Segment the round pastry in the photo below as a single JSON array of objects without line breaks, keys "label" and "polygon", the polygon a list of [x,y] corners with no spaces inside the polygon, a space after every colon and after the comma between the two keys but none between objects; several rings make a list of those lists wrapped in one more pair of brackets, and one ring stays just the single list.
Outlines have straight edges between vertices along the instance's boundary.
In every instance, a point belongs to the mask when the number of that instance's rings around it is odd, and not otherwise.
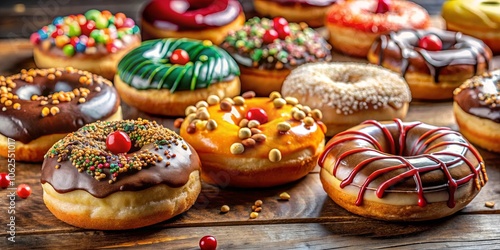
[{"label": "round pastry", "polygon": [[336,203],[351,212],[360,215],[384,220],[405,221],[416,221],[436,219],[451,215],[466,206],[478,193],[487,181],[484,161],[476,149],[465,140],[459,133],[443,127],[436,127],[419,122],[404,123],[397,119],[392,122],[379,122],[371,120],[338,134],[329,141],[324,152],[319,159],[321,181],[326,192]]},{"label": "round pastry", "polygon": [[291,22],[304,22],[313,27],[318,27],[323,26],[326,12],[329,7],[337,2],[337,0],[254,0],[254,6],[256,11],[260,14],[264,16],[279,17],[283,17]]},{"label": "round pastry", "polygon": [[368,58],[369,62],[380,65],[396,72],[401,73],[406,80],[411,90],[414,99],[435,100],[452,99],[453,95],[453,90],[467,79],[477,74],[481,74],[489,69],[492,56],[491,50],[479,40],[459,33],[439,30],[402,30],[381,36],[375,42],[369,51]]},{"label": "round pastry", "polygon": [[488,150],[496,152],[500,152],[500,97],[499,93],[500,89],[500,69],[489,73],[485,73],[481,76],[476,76],[466,81],[458,88],[454,92],[454,114],[458,125],[461,132],[468,140],[477,145]]},{"label": "round pastry", "polygon": [[154,122],[139,119],[113,122],[98,122],[89,124],[61,139],[48,151],[42,167],[41,180],[43,191],[43,200],[48,209],[59,219],[69,224],[82,228],[104,230],[122,230],[148,226],[171,218],[189,209],[195,202],[201,190],[201,184],[199,171],[201,164],[195,151],[178,135]]},{"label": "round pastry", "polygon": [[495,54],[500,54],[500,0],[448,0],[443,4],[441,14],[445,21],[448,30],[457,31],[481,39],[484,43],[490,47]]},{"label": "round pastry", "polygon": [[139,47],[130,52],[120,61],[114,83],[123,101],[131,106],[148,113],[161,115],[180,116],[184,115],[184,110],[189,106],[214,94],[222,98],[227,96],[232,97],[240,93],[239,68],[235,61],[223,50],[214,45],[208,40],[203,41],[170,38],[172,39],[154,40],[146,41]]},{"label": "round pastry", "polygon": [[202,172],[202,179],[208,183],[225,187],[229,186],[238,187],[267,187],[279,185],[297,180],[308,174],[316,165],[317,160],[324,147],[324,135],[326,128],[320,121],[322,116],[321,112],[299,104],[296,98],[282,98],[278,92],[274,92],[268,97],[255,97],[255,92],[247,92],[240,96],[219,100],[218,96],[211,96],[205,101],[198,102],[196,107],[192,106],[186,109],[187,116],[182,123],[178,122],[181,136],[196,149],[203,163]]},{"label": "round pastry", "polygon": [[76,130],[86,124],[100,120],[113,121],[122,119],[119,97],[111,82],[101,77],[85,71],[69,68],[31,69],[27,70],[23,69],[21,73],[8,77],[0,76],[0,156],[8,157],[9,149],[15,141],[15,159],[19,161],[42,161],[44,155],[53,144],[67,134]]},{"label": "round pastry", "polygon": [[179,1],[169,0],[153,0],[144,8],[142,16],[142,33],[145,40],[160,38],[188,38],[200,40],[210,40],[215,44],[219,44],[223,41],[226,34],[231,30],[236,30],[242,27],[245,21],[245,16],[242,8],[240,4],[237,0],[183,0]]},{"label": "round pastry", "polygon": [[51,24],[44,27],[31,35],[30,39],[34,46],[33,56],[36,64],[39,68],[62,67],[71,66],[82,70],[86,70],[112,80],[116,72],[116,68],[119,61],[124,55],[132,49],[140,45],[141,40],[139,28],[131,18],[127,18],[123,13],[117,13],[113,15],[108,11],[89,10],[84,15],[80,14],[63,17],[56,17]]},{"label": "round pastry", "polygon": [[246,22],[244,27],[240,30],[230,32],[221,46],[229,52],[240,66],[241,74],[241,82],[242,92],[249,91],[254,91],[259,96],[267,96],[273,91],[280,91],[283,82],[290,71],[300,65],[307,63],[321,61],[331,61],[330,47],[324,39],[317,32],[310,28],[305,24],[288,23],[284,18],[279,18],[271,19],[254,17]]},{"label": "round pastry", "polygon": [[353,0],[340,2],[332,6],[328,11],[325,25],[329,33],[329,41],[333,48],[345,54],[365,58],[372,44],[378,36],[406,28],[424,29],[430,26],[430,17],[424,8],[410,1],[367,0]]},{"label": "round pastry", "polygon": [[382,120],[390,120],[394,118],[402,118],[406,116],[411,98],[411,94],[407,84],[400,76],[388,70],[378,66],[358,63],[314,63],[304,65],[294,69],[284,82],[281,91],[283,95],[296,97],[299,102],[312,108],[321,110],[323,114],[323,121],[327,127],[327,136],[331,136],[369,119]]}]

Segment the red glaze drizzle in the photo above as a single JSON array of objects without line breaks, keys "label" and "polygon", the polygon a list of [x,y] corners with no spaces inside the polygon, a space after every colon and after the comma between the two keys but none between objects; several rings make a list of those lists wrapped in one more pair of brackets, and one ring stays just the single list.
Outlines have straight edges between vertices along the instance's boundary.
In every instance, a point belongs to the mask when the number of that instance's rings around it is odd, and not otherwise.
[{"label": "red glaze drizzle", "polygon": [[152,0],[145,8],[143,12],[143,18],[150,23],[160,28],[168,30],[197,30],[209,27],[218,27],[223,26],[233,21],[239,16],[242,11],[242,7],[237,0],[156,0]]},{"label": "red glaze drizzle", "polygon": [[[382,175],[401,169],[407,169],[406,171],[384,181],[376,188],[375,193],[378,198],[382,198],[391,187],[409,178],[413,178],[418,199],[417,204],[421,207],[426,206],[427,202],[424,196],[426,189],[432,189],[437,187],[424,187],[421,177],[422,174],[441,169],[446,179],[446,184],[449,195],[447,205],[451,208],[455,207],[455,193],[459,186],[467,183],[474,178],[478,190],[486,183],[487,179],[482,158],[475,148],[466,142],[459,133],[443,127],[431,128],[419,136],[413,143],[408,156],[403,156],[406,141],[411,130],[420,126],[425,126],[421,122],[405,123],[398,119],[394,119],[398,132],[398,145],[395,144],[395,139],[389,128],[390,124],[382,124],[373,120],[366,121],[362,124],[371,125],[379,129],[388,141],[390,154],[384,151],[382,145],[375,139],[374,135],[358,130],[350,130],[340,133],[333,138],[320,157],[318,164],[323,168],[327,156],[336,146],[346,142],[360,140],[372,144],[374,148],[367,147],[350,149],[343,152],[339,151],[332,172],[332,176],[337,176],[337,171],[341,162],[349,156],[369,152],[378,152],[382,155],[368,158],[351,164],[352,170],[345,179],[340,182],[341,189],[352,184],[356,176],[370,163],[387,160],[399,160],[401,164],[378,169],[369,174],[360,188],[355,204],[358,206],[362,205],[364,195],[370,183]],[[462,162],[470,168],[470,173],[458,179],[454,179],[448,168]],[[439,148],[453,145],[462,147],[461,154],[447,151],[430,152]],[[417,167],[412,164],[410,160],[423,157],[435,163]],[[457,140],[444,140],[433,145],[429,145],[445,135],[457,135]],[[479,163],[476,167],[470,160],[464,156],[470,151]],[[437,156],[452,156],[452,160],[444,161]],[[398,155],[393,154],[399,148]]]}]

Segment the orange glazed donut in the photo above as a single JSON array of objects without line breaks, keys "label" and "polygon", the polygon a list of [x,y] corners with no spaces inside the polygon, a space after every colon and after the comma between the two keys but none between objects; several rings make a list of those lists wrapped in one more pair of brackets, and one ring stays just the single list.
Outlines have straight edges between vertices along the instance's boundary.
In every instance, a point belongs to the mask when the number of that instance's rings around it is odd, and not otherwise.
[{"label": "orange glazed donut", "polygon": [[122,119],[122,115],[119,97],[111,82],[99,76],[86,71],[78,70],[69,67],[65,69],[60,68],[20,70],[22,73],[7,77],[0,76],[0,155],[7,158],[8,148],[15,140],[15,160],[35,162],[43,161],[43,156],[55,142],[86,124],[100,120],[114,121]]},{"label": "orange glazed donut", "polygon": [[42,167],[41,180],[43,191],[43,199],[46,206],[58,219],[75,226],[88,229],[109,230],[122,230],[148,226],[171,218],[189,209],[195,202],[201,190],[201,184],[199,171],[201,164],[195,151],[175,133],[154,122],[140,119],[109,122],[98,122],[87,125],[57,142],[47,153]]},{"label": "orange glazed donut", "polygon": [[220,100],[215,95],[186,109],[187,118],[180,125],[180,135],[196,149],[202,161],[202,177],[204,181],[224,187],[230,186],[237,187],[266,187],[278,185],[297,180],[308,174],[316,165],[317,160],[324,147],[324,135],[326,128],[320,121],[322,115],[319,110],[312,110],[308,107],[300,105],[295,98],[282,98],[278,92],[274,92],[267,98],[257,98],[253,92],[247,92],[240,96]]},{"label": "orange glazed donut", "polygon": [[339,2],[331,7],[328,11],[325,25],[329,33],[329,41],[333,48],[345,54],[365,58],[371,45],[379,35],[406,28],[424,29],[430,26],[430,19],[428,14],[424,8],[412,2],[406,1],[372,0],[351,0],[349,1]]},{"label": "orange glazed donut", "polygon": [[313,27],[319,27],[324,25],[325,14],[330,6],[338,1],[336,0],[254,0],[254,7],[257,12],[264,16],[277,17],[283,17],[291,22],[304,22]]},{"label": "orange glazed donut", "polygon": [[462,134],[473,143],[488,150],[496,152],[500,152],[500,97],[499,93],[500,89],[500,69],[495,71],[471,78],[454,91],[454,114],[458,125]]},{"label": "orange glazed donut", "polygon": [[353,213],[382,220],[405,221],[416,221],[436,219],[451,215],[466,206],[478,193],[487,181],[484,162],[480,154],[459,133],[443,127],[436,127],[418,122],[404,123],[397,119],[392,122],[379,122],[371,120],[338,134],[329,141],[319,160],[321,169],[320,176],[324,189],[336,203]]},{"label": "orange glazed donut", "polygon": [[236,30],[242,27],[245,21],[245,17],[241,4],[236,0],[169,0],[153,0],[144,8],[142,16],[142,35],[145,40],[160,38],[188,38],[200,40],[209,40],[218,45],[223,41],[226,34],[231,30]]}]

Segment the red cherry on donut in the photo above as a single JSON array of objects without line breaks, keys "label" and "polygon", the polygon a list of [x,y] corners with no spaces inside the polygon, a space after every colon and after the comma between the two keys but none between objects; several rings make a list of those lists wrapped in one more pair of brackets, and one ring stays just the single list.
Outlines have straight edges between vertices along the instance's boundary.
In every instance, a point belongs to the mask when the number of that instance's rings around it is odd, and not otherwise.
[{"label": "red cherry on donut", "polygon": [[173,51],[171,56],[170,57],[170,62],[173,64],[178,64],[183,65],[187,64],[190,60],[189,55],[185,50],[179,49],[177,49]]},{"label": "red cherry on donut", "polygon": [[267,123],[268,121],[268,117],[266,113],[263,109],[259,108],[251,108],[247,111],[246,115],[246,119],[251,120],[256,120],[261,124]]},{"label": "red cherry on donut", "polygon": [[215,250],[217,246],[217,240],[212,236],[208,235],[203,237],[202,237],[199,242],[199,246],[201,250]]},{"label": "red cherry on donut", "polygon": [[276,30],[272,29],[268,30],[266,30],[263,36],[263,42],[267,44],[275,42],[274,41],[274,40],[279,38],[279,36]]},{"label": "red cherry on donut", "polygon": [[126,153],[130,150],[132,144],[128,134],[122,131],[115,131],[108,135],[107,139],[106,140],[106,145],[107,149],[111,151],[113,154]]},{"label": "red cherry on donut", "polygon": [[11,182],[10,183],[10,178],[8,174],[4,172],[0,173],[0,188],[4,189],[8,187],[9,187],[9,186]]},{"label": "red cherry on donut", "polygon": [[390,8],[391,3],[390,0],[378,0],[377,9],[376,8],[375,13],[380,13],[382,14],[388,12]]},{"label": "red cherry on donut", "polygon": [[275,17],[273,20],[274,28],[277,32],[280,39],[284,39],[290,35],[290,30],[288,22],[285,18],[281,17]]},{"label": "red cherry on donut", "polygon": [[433,51],[438,51],[442,50],[443,45],[441,40],[440,39],[440,38],[433,34],[429,34],[421,38],[418,43],[418,46],[426,50]]},{"label": "red cherry on donut", "polygon": [[29,197],[31,193],[31,187],[29,185],[25,184],[20,184],[17,188],[17,194],[20,198],[25,199]]}]

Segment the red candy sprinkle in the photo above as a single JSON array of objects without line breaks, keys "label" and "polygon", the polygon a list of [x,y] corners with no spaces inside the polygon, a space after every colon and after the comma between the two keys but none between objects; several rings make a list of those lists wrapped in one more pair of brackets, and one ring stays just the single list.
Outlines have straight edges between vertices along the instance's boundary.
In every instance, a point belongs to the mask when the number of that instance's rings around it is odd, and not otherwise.
[{"label": "red candy sprinkle", "polygon": [[94,21],[93,20],[89,20],[83,25],[81,25],[81,33],[87,36],[90,36],[90,33],[94,30],[96,25]]},{"label": "red candy sprinkle", "polygon": [[10,178],[8,174],[4,172],[3,172],[1,173],[0,174],[0,188],[4,189],[9,187],[10,183]]},{"label": "red candy sprinkle", "polygon": [[388,12],[390,8],[391,3],[390,0],[378,0],[377,9],[376,8],[375,13],[380,13],[382,14]]},{"label": "red candy sprinkle", "polygon": [[275,17],[273,20],[274,28],[277,32],[280,39],[284,39],[290,35],[290,30],[288,21],[285,18],[281,17]]},{"label": "red candy sprinkle", "polygon": [[32,33],[30,37],[30,40],[32,44],[39,44],[41,40],[40,35],[39,36],[38,32],[34,32],[36,33]]},{"label": "red candy sprinkle", "polygon": [[440,39],[440,38],[433,34],[429,34],[421,38],[418,43],[418,46],[426,50],[433,51],[438,51],[442,50],[442,46],[443,46],[442,42]]},{"label": "red candy sprinkle", "polygon": [[29,197],[31,193],[31,187],[29,185],[25,184],[20,184],[17,188],[17,194],[20,198],[25,199]]},{"label": "red candy sprinkle", "polygon": [[277,31],[273,29],[269,30],[266,30],[263,36],[263,42],[267,44],[275,42],[274,41],[274,40],[279,38],[279,35]]},{"label": "red candy sprinkle", "polygon": [[251,120],[256,120],[261,124],[267,123],[268,121],[268,117],[266,113],[263,109],[259,108],[251,108],[247,111],[246,115],[246,119]]},{"label": "red candy sprinkle", "polygon": [[199,246],[201,250],[215,250],[217,246],[217,240],[212,236],[208,235],[203,237],[202,237],[199,242]]},{"label": "red candy sprinkle", "polygon": [[56,38],[58,36],[64,35],[65,33],[63,29],[61,28],[57,28],[51,35],[52,38]]},{"label": "red candy sprinkle", "polygon": [[171,56],[170,57],[170,62],[173,64],[178,64],[183,65],[187,64],[190,60],[189,55],[185,50],[179,49],[177,49],[173,51]]},{"label": "red candy sprinkle", "polygon": [[108,135],[107,139],[106,140],[106,145],[107,149],[111,151],[114,154],[127,153],[131,148],[132,144],[128,134],[122,131],[115,131]]}]

